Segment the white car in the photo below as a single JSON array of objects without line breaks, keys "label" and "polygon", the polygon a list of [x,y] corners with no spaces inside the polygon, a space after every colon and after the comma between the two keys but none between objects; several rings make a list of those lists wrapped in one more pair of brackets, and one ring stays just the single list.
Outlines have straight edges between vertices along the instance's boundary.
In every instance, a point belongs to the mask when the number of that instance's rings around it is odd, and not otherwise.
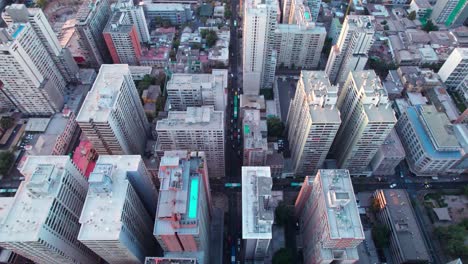
[{"label": "white car", "polygon": [[398,185],[394,183],[390,185],[391,190],[392,189],[396,187]]}]

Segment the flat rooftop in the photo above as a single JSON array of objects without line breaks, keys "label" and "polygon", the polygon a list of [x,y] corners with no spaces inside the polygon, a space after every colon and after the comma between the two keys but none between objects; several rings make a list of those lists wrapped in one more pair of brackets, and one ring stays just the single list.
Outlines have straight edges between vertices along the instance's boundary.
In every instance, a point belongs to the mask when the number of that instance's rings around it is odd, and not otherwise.
[{"label": "flat rooftop", "polygon": [[125,77],[130,75],[130,71],[127,64],[103,64],[100,69],[95,81],[91,89],[88,93],[78,114],[76,120],[78,122],[89,122],[91,119],[95,122],[107,122],[108,118],[116,103],[118,97],[119,97],[121,89],[123,85]]},{"label": "flat rooftop", "polygon": [[140,156],[115,156],[101,155],[93,171],[88,178],[89,188],[79,221],[81,225],[80,231],[78,235],[78,240],[83,241],[89,240],[92,241],[100,240],[104,241],[109,240],[118,240],[121,232],[122,226],[121,218],[122,218],[124,204],[126,200],[128,187],[130,183],[126,176],[129,171],[137,171],[141,160]]},{"label": "flat rooftop", "polygon": [[428,252],[423,240],[419,227],[416,221],[415,214],[411,205],[411,202],[406,191],[398,189],[384,189],[383,192],[387,209],[390,217],[394,232],[393,232],[398,240],[399,248],[401,249],[404,259],[414,260],[418,259],[423,260],[430,260]]},{"label": "flat rooftop", "polygon": [[29,156],[20,172],[25,176],[25,181],[22,182],[11,206],[9,214],[2,219],[0,230],[0,241],[5,242],[15,241],[19,242],[32,241],[37,241],[39,237],[39,232],[47,217],[54,201],[58,194],[60,183],[63,176],[67,172],[66,167],[72,166],[69,156]]},{"label": "flat rooftop", "polygon": [[242,124],[243,128],[244,146],[244,150],[249,149],[261,149],[265,151],[268,150],[268,145],[266,136],[267,132],[262,130],[261,122],[267,122],[264,120],[260,120],[260,111],[255,109],[244,109],[244,115]]},{"label": "flat rooftop", "polygon": [[401,157],[405,157],[405,152],[401,142],[397,133],[395,129],[392,129],[392,130],[380,148],[383,152],[385,157],[395,157],[399,158]]},{"label": "flat rooftop", "polygon": [[273,200],[271,195],[272,181],[270,170],[270,167],[250,167],[242,166],[242,239],[272,239],[272,226],[274,219],[274,215]]},{"label": "flat rooftop", "polygon": [[445,149],[458,148],[459,146],[458,141],[454,134],[452,125],[446,114],[442,112],[437,111],[435,107],[431,105],[424,105],[419,108],[421,110],[420,113],[421,121],[422,121],[431,137],[431,140],[434,144],[437,149]]},{"label": "flat rooftop", "polygon": [[215,111],[213,106],[203,106],[201,107],[187,107],[187,111],[170,111],[167,118],[162,120],[157,121],[156,130],[176,130],[174,131],[183,130],[194,130],[198,131],[203,130],[224,130],[224,115],[223,111]]},{"label": "flat rooftop", "polygon": [[329,226],[329,235],[331,239],[353,238],[356,239],[360,238],[364,240],[365,237],[358,210],[351,180],[348,170],[341,169],[337,170],[319,170],[318,174],[320,174],[320,182],[327,209],[327,219]]}]

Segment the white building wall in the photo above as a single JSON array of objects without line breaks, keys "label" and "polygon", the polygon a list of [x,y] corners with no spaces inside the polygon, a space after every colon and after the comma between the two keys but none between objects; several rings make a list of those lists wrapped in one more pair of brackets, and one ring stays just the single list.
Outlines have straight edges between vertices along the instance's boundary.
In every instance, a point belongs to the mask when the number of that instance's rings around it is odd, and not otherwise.
[{"label": "white building wall", "polygon": [[441,79],[446,85],[450,89],[455,89],[465,79],[468,74],[468,48],[455,48],[440,69],[438,73]]}]

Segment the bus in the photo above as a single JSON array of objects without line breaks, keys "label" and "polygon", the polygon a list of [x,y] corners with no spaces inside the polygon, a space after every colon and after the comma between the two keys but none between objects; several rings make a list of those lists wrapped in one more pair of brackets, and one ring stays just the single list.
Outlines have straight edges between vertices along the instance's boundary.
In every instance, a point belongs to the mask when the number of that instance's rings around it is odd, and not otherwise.
[{"label": "bus", "polygon": [[238,115],[238,97],[236,94],[234,97],[234,119],[237,119]]}]

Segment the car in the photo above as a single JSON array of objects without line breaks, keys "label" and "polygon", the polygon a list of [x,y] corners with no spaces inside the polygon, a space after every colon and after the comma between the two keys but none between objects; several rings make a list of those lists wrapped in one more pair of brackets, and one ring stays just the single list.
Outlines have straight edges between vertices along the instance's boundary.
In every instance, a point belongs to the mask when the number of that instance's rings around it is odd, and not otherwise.
[{"label": "car", "polygon": [[235,93],[236,97],[238,94],[236,90]]},{"label": "car", "polygon": [[232,79],[234,77],[235,76],[231,73],[230,75]]},{"label": "car", "polygon": [[241,240],[239,237],[237,240],[237,245],[240,246],[241,244]]},{"label": "car", "polygon": [[230,139],[233,140],[233,135],[231,135]]},{"label": "car", "polygon": [[425,183],[424,188],[429,189],[427,188],[431,188],[431,185],[430,184],[426,184]]},{"label": "car", "polygon": [[240,133],[240,128],[238,128],[238,133]]},{"label": "car", "polygon": [[231,119],[231,123],[233,123],[233,119]]},{"label": "car", "polygon": [[404,176],[402,172],[400,170],[400,177],[403,178],[404,178]]},{"label": "car", "polygon": [[391,190],[392,189],[396,187],[398,185],[394,183],[390,185]]},{"label": "car", "polygon": [[240,134],[237,135],[238,140],[240,140]]}]

